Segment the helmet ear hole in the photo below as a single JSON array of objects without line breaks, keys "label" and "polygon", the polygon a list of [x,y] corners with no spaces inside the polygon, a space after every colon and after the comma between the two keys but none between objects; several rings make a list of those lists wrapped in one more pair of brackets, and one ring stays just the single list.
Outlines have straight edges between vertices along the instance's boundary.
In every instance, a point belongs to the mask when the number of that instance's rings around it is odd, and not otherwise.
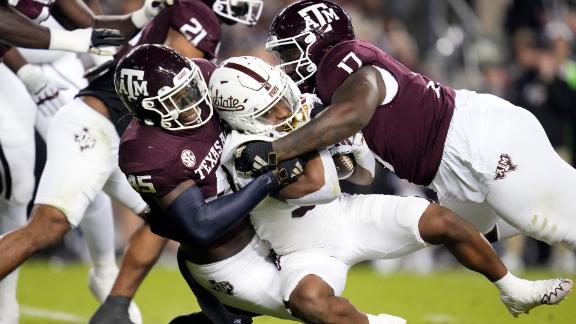
[{"label": "helmet ear hole", "polygon": [[150,109],[154,107],[154,103],[152,101],[148,101],[146,100],[141,102],[142,106],[142,107],[146,109]]},{"label": "helmet ear hole", "polygon": [[309,33],[304,39],[304,41],[306,44],[310,44],[316,41],[317,38],[315,34],[311,33]]}]

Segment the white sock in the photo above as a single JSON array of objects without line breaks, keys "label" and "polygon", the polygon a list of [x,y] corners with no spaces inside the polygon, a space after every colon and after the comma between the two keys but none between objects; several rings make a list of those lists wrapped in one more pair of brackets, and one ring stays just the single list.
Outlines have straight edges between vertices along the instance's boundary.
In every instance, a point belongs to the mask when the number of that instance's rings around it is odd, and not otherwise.
[{"label": "white sock", "polygon": [[[4,278],[0,283],[0,324],[17,324],[19,320],[19,306],[16,297],[16,293],[19,269],[16,269],[9,275]],[[10,205],[4,202],[0,202],[0,235],[22,226],[26,223],[26,206],[17,205],[17,206]]]},{"label": "white sock", "polygon": [[0,324],[17,324],[19,320],[19,306],[16,297],[16,292],[18,277],[19,269],[16,269],[9,275],[4,278],[0,283]]},{"label": "white sock", "polygon": [[79,225],[84,235],[90,254],[92,265],[89,276],[89,286],[91,291],[98,301],[102,302],[109,293],[117,275],[118,271],[115,255],[114,230],[112,210],[110,198],[102,192],[99,192],[86,210],[83,218]]},{"label": "white sock", "polygon": [[526,288],[526,285],[529,281],[519,278],[508,272],[505,276],[498,280],[492,283],[499,289],[501,293],[510,293],[514,291],[518,291],[520,289]]},{"label": "white sock", "polygon": [[113,216],[110,198],[102,192],[99,192],[86,210],[83,218],[79,226],[83,233],[89,250],[95,275],[99,276],[103,276],[109,273],[117,270],[115,253],[114,232]]}]

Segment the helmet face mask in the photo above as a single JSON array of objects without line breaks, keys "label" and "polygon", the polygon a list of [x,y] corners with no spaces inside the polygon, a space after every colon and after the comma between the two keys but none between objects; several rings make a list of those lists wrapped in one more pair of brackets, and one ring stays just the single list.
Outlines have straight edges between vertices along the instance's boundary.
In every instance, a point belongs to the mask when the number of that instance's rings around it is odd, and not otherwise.
[{"label": "helmet face mask", "polygon": [[233,128],[239,131],[252,134],[263,134],[274,137],[281,137],[301,125],[303,120],[302,107],[300,100],[300,91],[296,85],[282,70],[254,57],[237,57],[226,60],[213,73],[210,82],[210,89],[213,99],[215,109],[224,120]]},{"label": "helmet face mask", "polygon": [[[269,50],[279,52],[282,62],[281,66],[289,73],[303,90],[307,86],[313,86],[314,81],[313,77],[324,55],[326,49],[341,42],[354,39],[355,37],[350,17],[341,7],[332,2],[325,0],[302,0],[291,4],[282,10],[272,21],[269,31],[269,37],[265,47]],[[283,47],[288,47],[298,48],[301,57],[297,58],[291,57],[289,62],[282,56]]]},{"label": "helmet face mask", "polygon": [[200,68],[191,61],[165,46],[148,44],[136,47],[122,58],[116,67],[114,83],[118,95],[131,114],[149,126],[154,126],[173,131],[199,128],[211,119],[213,112],[210,94]]},{"label": "helmet face mask", "polygon": [[282,63],[276,66],[282,69],[295,81],[297,85],[301,85],[308,79],[314,75],[317,69],[317,65],[309,58],[310,48],[316,39],[316,35],[312,31],[307,31],[296,36],[282,39],[279,40],[276,36],[269,37],[266,43],[266,49],[275,53]]},{"label": "helmet face mask", "polygon": [[[255,109],[251,118],[254,124],[258,125],[258,128],[261,129],[260,133],[266,133],[274,137],[280,137],[294,130],[297,124],[297,118],[300,114],[299,92],[293,90],[295,89],[288,84],[277,98],[264,107],[258,112]],[[288,79],[285,79],[286,84],[290,82]]]},{"label": "helmet face mask", "polygon": [[[178,130],[195,128],[205,124],[212,117],[213,111],[208,89],[205,81],[199,68],[193,64],[192,70],[185,68],[175,77],[175,87],[166,86],[160,89],[157,96],[143,99],[142,102],[142,107],[147,110],[153,111],[160,115],[160,126],[165,129],[172,130]],[[208,116],[202,116],[202,106],[203,104],[209,108]],[[144,120],[148,125],[152,122]],[[183,79],[178,83],[177,78]]]},{"label": "helmet face mask", "polygon": [[213,11],[222,17],[231,21],[244,24],[252,27],[257,23],[261,15],[263,7],[263,0],[215,0],[212,6]]}]

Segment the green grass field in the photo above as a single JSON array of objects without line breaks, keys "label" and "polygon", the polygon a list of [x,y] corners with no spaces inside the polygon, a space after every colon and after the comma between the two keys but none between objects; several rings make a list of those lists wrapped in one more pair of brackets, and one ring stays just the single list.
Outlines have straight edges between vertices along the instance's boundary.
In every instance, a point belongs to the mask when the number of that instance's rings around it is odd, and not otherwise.
[{"label": "green grass field", "polygon": [[[353,268],[349,275],[345,295],[364,311],[375,313],[383,312],[403,316],[410,323],[485,324],[514,323],[514,324],[541,323],[567,324],[576,322],[576,298],[572,297],[557,306],[543,306],[533,310],[530,315],[524,315],[517,319],[510,316],[500,302],[496,288],[477,274],[464,270],[455,270],[438,272],[428,276],[420,276],[407,274],[379,275],[368,267],[363,265]],[[87,265],[80,264],[55,267],[39,261],[28,263],[22,268],[19,286],[19,300],[22,306],[21,324],[76,323],[85,323],[98,305],[90,294],[87,285]],[[198,309],[196,302],[176,268],[156,267],[149,275],[136,298],[147,324],[166,323],[175,315],[187,313]],[[530,271],[522,276],[532,279],[550,277],[558,275],[542,271]],[[282,321],[268,317],[260,317],[254,321],[258,324],[274,324]]]}]

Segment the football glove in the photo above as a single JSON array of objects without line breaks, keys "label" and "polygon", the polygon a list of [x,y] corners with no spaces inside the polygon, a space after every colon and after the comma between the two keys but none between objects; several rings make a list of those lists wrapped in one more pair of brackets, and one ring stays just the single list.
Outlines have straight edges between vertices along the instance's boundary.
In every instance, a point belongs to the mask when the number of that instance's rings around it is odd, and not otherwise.
[{"label": "football glove", "polygon": [[252,141],[238,147],[234,153],[236,170],[240,174],[251,177],[255,177],[267,171],[275,169],[277,165],[276,153],[273,151],[271,142],[259,141]]},{"label": "football glove", "polygon": [[123,44],[125,39],[123,35],[117,29],[97,29],[89,28],[72,30],[72,31],[50,28],[50,43],[48,49],[53,50],[58,50],[69,51],[79,53],[84,53],[88,52],[99,55],[113,55],[114,53],[104,49],[99,49],[100,46],[117,46]]},{"label": "football glove", "polygon": [[281,186],[284,186],[294,182],[304,173],[304,167],[308,159],[301,157],[296,157],[291,159],[280,162],[276,170],[276,175],[278,179]]},{"label": "football glove", "polygon": [[23,83],[34,101],[37,105],[41,114],[45,116],[54,115],[58,110],[62,106],[67,102],[60,93],[59,91],[67,89],[67,85],[59,80],[50,78],[44,75],[41,68],[37,66],[29,64],[26,64],[17,71],[17,75]]},{"label": "football glove", "polygon": [[115,54],[115,50],[107,49],[102,49],[99,47],[112,46],[118,46],[124,44],[125,37],[118,30],[114,29],[93,29],[91,36],[91,42],[89,52],[94,54],[110,56]]},{"label": "football glove", "polygon": [[135,324],[131,321],[128,310],[131,302],[131,298],[122,296],[112,296],[110,294],[100,306],[91,318],[88,324]]},{"label": "football glove", "polygon": [[143,6],[139,9],[133,12],[131,18],[133,25],[139,29],[143,28],[146,24],[152,20],[158,13],[168,6],[172,6],[175,0],[145,0]]}]

